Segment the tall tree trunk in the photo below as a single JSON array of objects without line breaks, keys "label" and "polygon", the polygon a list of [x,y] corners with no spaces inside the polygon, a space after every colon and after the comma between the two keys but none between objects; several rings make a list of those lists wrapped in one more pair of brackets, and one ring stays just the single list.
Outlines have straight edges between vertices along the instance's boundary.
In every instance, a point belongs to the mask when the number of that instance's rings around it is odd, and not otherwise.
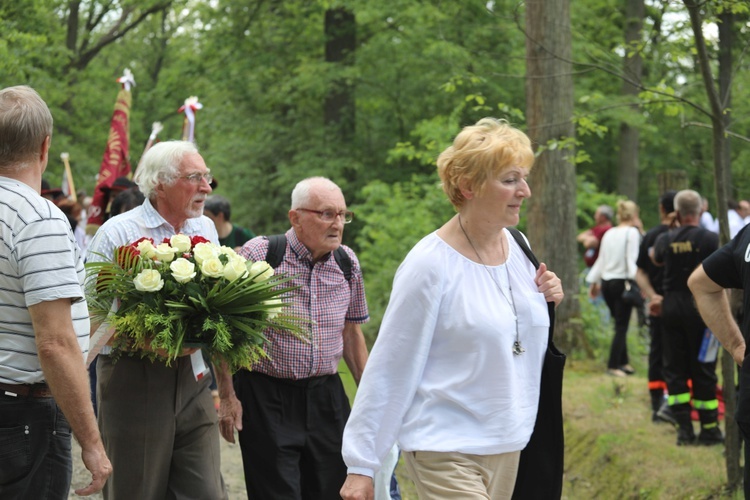
[{"label": "tall tree trunk", "polygon": [[[625,32],[626,54],[624,58],[624,72],[625,78],[622,82],[622,94],[636,102],[639,91],[637,86],[640,82],[642,77],[642,61],[640,49],[643,23],[645,12],[644,0],[625,0]],[[618,192],[637,202],[639,171],[639,129],[631,125],[627,121],[623,121],[620,126],[620,143],[617,186]],[[634,114],[638,112],[638,103],[631,106]]]},{"label": "tall tree trunk", "polygon": [[[723,112],[722,116],[725,130],[730,129],[731,119],[731,99],[732,69],[733,58],[732,53],[734,22],[734,15],[727,10],[720,15],[718,24],[719,36],[719,69],[719,97]],[[731,168],[731,140],[727,136],[723,142],[723,160],[727,167],[725,173],[724,182],[727,187],[729,197],[738,199],[738,194],[733,186]],[[719,209],[725,210],[726,206]]]},{"label": "tall tree trunk", "polygon": [[[720,76],[724,75],[725,80],[720,82],[720,94],[715,87],[708,52],[702,29],[703,22],[699,3],[695,0],[683,0],[688,10],[695,41],[695,46],[702,76],[710,107],[713,136],[714,173],[717,202],[717,213],[720,223],[720,240],[723,244],[729,240],[729,232],[726,207],[727,203],[728,187],[726,183],[729,174],[728,137],[726,133],[727,119],[726,112],[730,100],[731,56],[731,36],[727,38],[726,33],[720,29],[720,61],[725,67],[720,69]],[[742,474],[739,466],[740,458],[740,444],[739,435],[734,417],[736,406],[734,363],[731,356],[725,350],[722,356],[722,372],[724,380],[726,447],[725,459],[726,463],[728,488],[735,491],[742,482]],[[731,31],[731,19],[726,23]]]},{"label": "tall tree trunk", "polygon": [[[740,465],[741,445],[741,438],[735,421],[736,401],[736,388],[734,383],[735,377],[736,365],[733,358],[728,351],[723,350],[721,361],[722,380],[732,382],[723,384],[725,404],[725,455],[728,483],[728,488],[732,491],[739,489],[743,479]],[[719,32],[719,96],[722,109],[722,121],[724,130],[728,130],[731,123],[731,100],[732,66],[733,60],[732,53],[734,22],[734,16],[730,11],[726,11],[720,15]],[[722,134],[721,163],[725,165],[724,178],[725,192],[732,189],[732,198],[737,196],[732,184],[731,165],[731,142],[730,137]],[[742,304],[742,291],[733,289],[732,294],[733,302]],[[718,210],[726,213],[726,206],[720,206]],[[734,311],[738,310],[735,306]]]},{"label": "tall tree trunk", "polygon": [[[576,235],[576,201],[575,152],[570,141],[566,141],[567,147],[546,148],[538,157],[530,175],[532,190],[528,212],[528,235],[535,251],[543,262],[561,278],[566,296],[557,311],[557,332],[561,333],[560,345],[564,348],[586,347],[585,336],[580,324],[579,285],[577,268]],[[535,145],[542,146],[574,138],[575,130],[572,122],[574,99],[571,61],[570,0],[531,0],[526,2],[526,113],[529,136]]]},{"label": "tall tree trunk", "polygon": [[[326,62],[337,64],[352,65],[356,46],[356,23],[354,13],[344,8],[336,8],[325,11],[325,33],[326,39],[325,54]],[[332,83],[325,101],[324,116],[325,124],[334,128],[337,132],[337,139],[348,143],[354,137],[355,125],[355,114],[354,91],[353,86],[345,79],[336,79]]]}]

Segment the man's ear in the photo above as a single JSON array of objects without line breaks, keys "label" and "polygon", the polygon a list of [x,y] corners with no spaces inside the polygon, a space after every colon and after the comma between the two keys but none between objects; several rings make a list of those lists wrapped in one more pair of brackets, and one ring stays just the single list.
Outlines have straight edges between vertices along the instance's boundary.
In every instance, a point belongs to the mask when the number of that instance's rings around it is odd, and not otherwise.
[{"label": "man's ear", "polygon": [[46,136],[46,137],[41,145],[39,153],[40,164],[43,166],[43,171],[45,170],[48,162],[49,155],[49,151],[51,144],[51,136]]},{"label": "man's ear", "polygon": [[288,217],[292,227],[296,228],[300,226],[299,215],[299,214],[296,210],[292,209],[291,208],[288,212]]},{"label": "man's ear", "polygon": [[153,192],[156,194],[157,198],[163,197],[164,195],[166,186],[165,183],[160,181],[157,184],[153,189]]}]

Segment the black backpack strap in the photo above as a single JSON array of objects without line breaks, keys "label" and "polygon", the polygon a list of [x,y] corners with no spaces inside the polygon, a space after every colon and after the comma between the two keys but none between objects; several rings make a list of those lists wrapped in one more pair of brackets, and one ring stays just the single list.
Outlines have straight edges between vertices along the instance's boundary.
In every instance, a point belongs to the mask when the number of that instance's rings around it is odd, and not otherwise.
[{"label": "black backpack strap", "polygon": [[[267,236],[268,242],[268,248],[265,260],[272,268],[276,269],[282,263],[286,250],[287,242],[285,234],[272,235]],[[340,245],[333,253],[336,262],[343,273],[347,281],[351,281],[352,275],[352,262],[349,256],[344,249]]]},{"label": "black backpack strap", "polygon": [[334,252],[334,257],[339,267],[343,273],[347,281],[350,282],[352,277],[352,262],[349,256],[346,252],[343,247],[339,246]]},{"label": "black backpack strap", "polygon": [[286,250],[287,243],[285,234],[277,234],[273,235],[267,236],[268,242],[268,248],[265,260],[272,268],[276,269],[282,263]]}]

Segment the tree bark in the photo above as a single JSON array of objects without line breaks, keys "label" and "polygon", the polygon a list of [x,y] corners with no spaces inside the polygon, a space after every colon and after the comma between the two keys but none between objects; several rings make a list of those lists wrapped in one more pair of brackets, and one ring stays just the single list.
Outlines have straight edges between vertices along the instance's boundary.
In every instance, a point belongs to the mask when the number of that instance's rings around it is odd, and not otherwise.
[{"label": "tree bark", "polygon": [[528,236],[535,252],[562,280],[566,298],[558,307],[556,324],[560,345],[563,349],[586,348],[586,339],[580,322],[579,287],[576,245],[576,203],[575,152],[569,140],[564,147],[544,147],[575,137],[575,129],[572,121],[574,104],[571,59],[570,0],[532,0],[526,2],[526,113],[528,133],[534,145],[543,148],[530,175],[532,191],[528,211]]},{"label": "tree bark", "polygon": [[[707,48],[702,29],[703,21],[700,11],[700,5],[694,0],[683,0],[689,13],[700,70],[710,107],[713,136],[714,173],[717,204],[717,214],[720,224],[720,240],[723,245],[729,240],[729,232],[727,214],[727,199],[728,187],[726,182],[728,178],[729,162],[726,128],[727,123],[725,113],[729,100],[730,81],[721,82],[721,97],[715,86]],[[735,374],[734,361],[725,350],[722,356],[723,387],[725,406],[725,457],[727,473],[727,486],[731,491],[738,489],[742,482],[742,475],[740,467],[740,439],[734,416],[736,408]],[[720,51],[721,57],[720,62],[731,68],[731,53],[725,45]],[[720,75],[731,75],[731,69],[720,69]],[[720,44],[731,43],[731,39],[720,39]]]},{"label": "tree bark", "polygon": [[[325,31],[326,39],[325,54],[326,62],[337,64],[352,65],[356,46],[356,23],[354,13],[344,8],[327,9],[325,16]],[[354,138],[355,124],[355,114],[354,91],[353,86],[344,79],[336,79],[331,82],[331,86],[325,101],[324,114],[325,125],[336,128],[338,139],[348,143]]]},{"label": "tree bark", "polygon": [[[626,77],[622,82],[622,94],[627,98],[637,101],[642,74],[642,60],[640,48],[645,9],[644,0],[625,0],[625,28],[624,32],[626,48],[626,53],[623,61],[624,65],[623,70]],[[617,188],[618,192],[637,202],[639,182],[639,129],[625,121],[620,124],[620,143]],[[638,104],[634,103],[631,107],[633,114],[638,112]]]},{"label": "tree bark", "polygon": [[[732,66],[733,58],[732,53],[734,22],[734,16],[730,11],[726,11],[719,16],[720,21],[718,25],[719,35],[719,65],[718,69],[719,75],[719,93],[720,103],[723,110],[722,117],[725,131],[729,129],[731,124],[731,102]],[[738,195],[733,186],[731,168],[731,140],[727,136],[723,143],[723,160],[727,166],[725,173],[724,182],[727,187],[729,197],[739,200]],[[719,207],[723,210],[727,207]]]}]

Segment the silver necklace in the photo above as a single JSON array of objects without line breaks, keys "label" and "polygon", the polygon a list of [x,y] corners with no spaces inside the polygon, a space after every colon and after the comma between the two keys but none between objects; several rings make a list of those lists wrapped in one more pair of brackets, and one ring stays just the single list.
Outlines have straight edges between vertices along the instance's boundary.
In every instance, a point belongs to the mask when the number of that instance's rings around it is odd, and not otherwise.
[{"label": "silver necklace", "polygon": [[506,257],[505,268],[506,274],[508,281],[508,286],[510,294],[510,297],[507,296],[498,282],[483,261],[477,249],[469,237],[463,226],[460,214],[459,213],[458,218],[459,225],[463,233],[478,259],[485,270],[502,295],[512,308],[515,318],[515,340],[512,349],[513,354],[517,356],[520,355],[526,351],[521,344],[518,323],[518,316],[514,300],[508,267],[508,260]]}]

